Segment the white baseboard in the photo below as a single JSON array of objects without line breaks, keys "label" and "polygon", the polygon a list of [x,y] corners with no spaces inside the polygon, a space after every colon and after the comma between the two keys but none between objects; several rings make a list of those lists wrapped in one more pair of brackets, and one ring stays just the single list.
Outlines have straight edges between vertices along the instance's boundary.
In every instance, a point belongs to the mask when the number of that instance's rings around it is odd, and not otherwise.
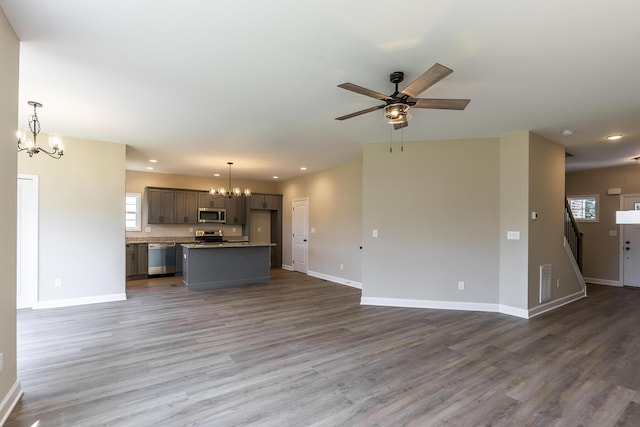
[{"label": "white baseboard", "polygon": [[21,389],[20,382],[16,380],[16,381],[7,394],[0,403],[0,426],[3,426],[6,422],[13,409],[20,399],[22,397],[23,393]]},{"label": "white baseboard", "polygon": [[511,306],[500,304],[499,307],[499,311],[500,313],[509,315],[526,319],[530,318],[528,310]]},{"label": "white baseboard", "polygon": [[340,284],[356,288],[358,289],[362,289],[362,283],[342,278],[321,273],[313,271],[308,271],[308,275]]},{"label": "white baseboard", "polygon": [[558,308],[562,306],[586,297],[586,289],[585,291],[581,291],[546,303],[533,308],[529,310],[529,318],[534,317],[547,312]]},{"label": "white baseboard", "polygon": [[87,297],[54,300],[48,301],[39,301],[34,305],[33,309],[42,309],[63,307],[81,305],[99,303],[119,301],[127,300],[126,293],[121,293],[119,294],[112,294]]},{"label": "white baseboard", "polygon": [[584,279],[586,283],[594,284],[612,286],[621,287],[624,285],[619,281],[618,281],[603,279],[591,278],[585,277]]},{"label": "white baseboard", "polygon": [[282,264],[282,267],[281,268],[285,270],[292,271],[293,271],[293,266],[289,265]]},{"label": "white baseboard", "polygon": [[467,302],[445,301],[420,300],[410,299],[384,298],[370,297],[361,297],[361,305],[372,305],[398,307],[413,308],[420,308],[439,309],[472,311],[499,312],[500,307],[498,304],[484,303],[473,303]]}]

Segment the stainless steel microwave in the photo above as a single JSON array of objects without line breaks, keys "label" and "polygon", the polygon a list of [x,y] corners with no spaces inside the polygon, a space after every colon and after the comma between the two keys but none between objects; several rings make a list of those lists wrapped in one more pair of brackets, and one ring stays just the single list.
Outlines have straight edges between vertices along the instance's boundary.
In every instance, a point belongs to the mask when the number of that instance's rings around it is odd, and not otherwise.
[{"label": "stainless steel microwave", "polygon": [[217,208],[199,208],[198,213],[198,223],[226,223],[226,210]]}]

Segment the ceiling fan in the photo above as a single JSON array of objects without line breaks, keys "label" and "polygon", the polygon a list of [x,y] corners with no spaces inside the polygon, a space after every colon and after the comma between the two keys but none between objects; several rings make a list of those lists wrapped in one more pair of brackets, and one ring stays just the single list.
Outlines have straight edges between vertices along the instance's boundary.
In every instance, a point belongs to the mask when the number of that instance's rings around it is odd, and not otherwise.
[{"label": "ceiling fan", "polygon": [[397,71],[390,74],[390,82],[396,85],[394,93],[388,96],[383,94],[351,83],[345,83],[338,85],[338,87],[383,101],[383,104],[335,118],[337,120],[343,120],[385,108],[385,117],[388,121],[397,130],[408,126],[408,113],[411,108],[464,110],[471,99],[452,99],[416,98],[423,92],[453,72],[453,70],[440,64],[436,63],[400,92],[397,85],[404,80],[404,72]]}]

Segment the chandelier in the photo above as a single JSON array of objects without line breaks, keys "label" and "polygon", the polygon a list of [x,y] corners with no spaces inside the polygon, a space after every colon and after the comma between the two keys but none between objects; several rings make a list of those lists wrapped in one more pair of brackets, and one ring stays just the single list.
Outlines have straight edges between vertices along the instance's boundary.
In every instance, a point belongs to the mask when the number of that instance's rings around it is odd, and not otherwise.
[{"label": "chandelier", "polygon": [[17,144],[18,152],[22,151],[26,151],[30,157],[40,152],[43,152],[53,158],[60,159],[64,153],[64,149],[61,136],[53,134],[49,134],[49,144],[52,150],[51,152],[37,145],[37,136],[40,132],[40,123],[38,118],[36,109],[43,106],[41,103],[33,101],[28,101],[29,105],[33,106],[34,110],[33,114],[29,116],[28,123],[30,134],[29,136],[25,130],[18,130],[17,135]]},{"label": "chandelier", "polygon": [[251,192],[250,188],[246,188],[242,190],[238,187],[232,187],[231,182],[231,167],[233,164],[233,162],[226,162],[229,166],[229,185],[228,189],[224,187],[215,188],[211,188],[209,192],[211,196],[218,197],[228,197],[230,198],[236,196],[250,196]]}]

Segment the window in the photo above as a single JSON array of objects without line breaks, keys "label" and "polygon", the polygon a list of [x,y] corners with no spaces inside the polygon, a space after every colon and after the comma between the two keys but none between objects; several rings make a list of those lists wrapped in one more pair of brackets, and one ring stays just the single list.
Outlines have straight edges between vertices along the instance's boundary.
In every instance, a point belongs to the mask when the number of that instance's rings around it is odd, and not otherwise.
[{"label": "window", "polygon": [[141,193],[126,193],[125,204],[125,217],[126,231],[141,231]]},{"label": "window", "polygon": [[587,195],[583,196],[569,196],[568,199],[569,205],[575,220],[579,222],[597,222],[598,220],[599,202],[598,195]]}]

